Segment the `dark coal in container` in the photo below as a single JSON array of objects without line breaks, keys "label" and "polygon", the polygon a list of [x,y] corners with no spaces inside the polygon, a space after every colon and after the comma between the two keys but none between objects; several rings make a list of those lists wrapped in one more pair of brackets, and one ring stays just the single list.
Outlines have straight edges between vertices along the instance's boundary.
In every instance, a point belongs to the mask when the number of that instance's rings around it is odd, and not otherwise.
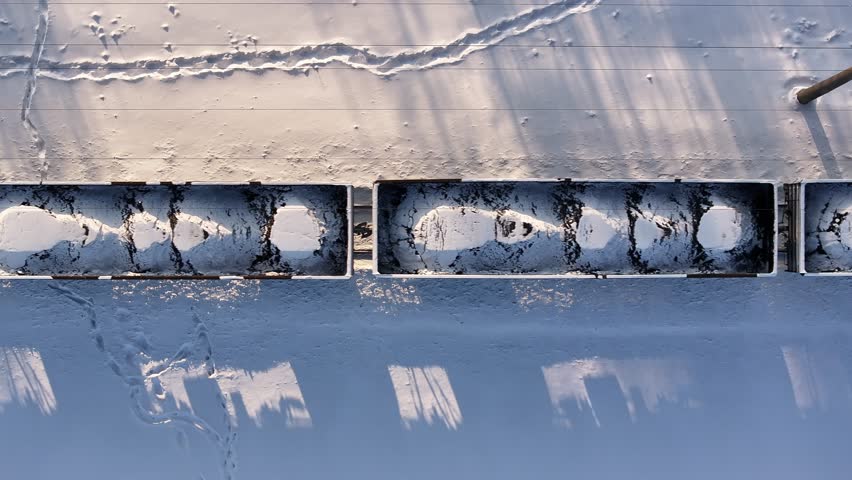
[{"label": "dark coal in container", "polygon": [[261,278],[287,277],[346,276],[350,270],[349,187],[334,185],[277,185],[237,184],[131,185],[104,184],[98,185],[0,185],[0,275],[11,277],[30,276],[113,276],[139,275],[161,277],[257,276]]},{"label": "dark coal in container", "polygon": [[379,182],[375,186],[377,244],[375,254],[376,273],[394,275],[589,276],[610,275],[743,275],[772,274],[775,270],[775,185],[765,182],[485,181],[444,182],[440,181]]}]

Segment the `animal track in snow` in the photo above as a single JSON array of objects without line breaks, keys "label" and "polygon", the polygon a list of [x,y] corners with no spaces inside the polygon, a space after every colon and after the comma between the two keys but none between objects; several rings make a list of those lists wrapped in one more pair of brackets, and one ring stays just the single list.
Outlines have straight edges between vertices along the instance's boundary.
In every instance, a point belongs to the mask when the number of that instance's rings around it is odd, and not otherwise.
[{"label": "animal track in snow", "polygon": [[[42,68],[35,73],[40,76],[58,80],[86,80],[105,82],[116,80],[137,81],[145,79],[172,80],[184,77],[226,76],[239,71],[252,72],[279,71],[303,74],[330,64],[339,63],[357,70],[364,70],[379,76],[387,77],[406,71],[419,71],[462,62],[471,54],[490,48],[507,40],[540,28],[558,23],[573,15],[590,12],[600,4],[601,0],[561,0],[546,5],[531,8],[477,30],[466,33],[445,45],[433,46],[417,50],[404,50],[391,54],[374,54],[366,47],[360,47],[338,42],[304,46],[289,50],[267,49],[256,51],[233,51],[203,55],[162,59],[154,58],[123,62],[117,61],[80,61],[68,62],[40,59],[36,62]],[[0,77],[19,74],[27,70],[32,58],[24,56],[0,56],[0,65],[7,68]]]},{"label": "animal track in snow", "polygon": [[98,350],[105,355],[108,366],[128,387],[131,400],[131,409],[139,420],[150,425],[161,425],[170,424],[192,428],[204,434],[218,450],[222,458],[221,469],[222,479],[231,480],[236,466],[234,444],[236,436],[235,427],[228,409],[228,403],[221,392],[217,391],[217,404],[221,407],[226,431],[220,432],[207,421],[192,412],[177,408],[168,412],[156,407],[156,400],[165,395],[158,377],[194,359],[202,366],[204,374],[211,378],[217,374],[207,326],[194,311],[192,317],[194,326],[192,339],[185,343],[167,360],[160,362],[151,362],[149,357],[152,347],[140,324],[130,321],[130,312],[117,308],[111,324],[107,325],[98,317],[93,299],[84,297],[64,285],[51,283],[50,287],[82,308],[88,322],[89,332]]},{"label": "animal track in snow", "polygon": [[[40,164],[38,168],[42,182],[45,178],[48,168],[45,141],[39,130],[30,119],[31,108],[37,87],[37,79],[39,75],[39,65],[43,53],[49,25],[49,12],[47,0],[40,0],[37,7],[38,17],[34,42],[31,56],[27,58],[25,63],[26,67],[23,71],[28,76],[23,97],[20,117],[24,127],[31,136],[34,144],[37,149]],[[0,58],[0,66],[4,62]]]}]

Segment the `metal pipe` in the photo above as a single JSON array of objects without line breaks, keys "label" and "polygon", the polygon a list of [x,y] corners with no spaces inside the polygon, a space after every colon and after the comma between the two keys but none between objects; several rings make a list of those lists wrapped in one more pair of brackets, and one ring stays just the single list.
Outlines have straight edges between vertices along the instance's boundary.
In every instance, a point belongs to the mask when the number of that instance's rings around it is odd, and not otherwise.
[{"label": "metal pipe", "polygon": [[852,66],[843,71],[819,82],[812,86],[798,91],[796,95],[797,99],[800,104],[807,104],[841,86],[852,80]]}]

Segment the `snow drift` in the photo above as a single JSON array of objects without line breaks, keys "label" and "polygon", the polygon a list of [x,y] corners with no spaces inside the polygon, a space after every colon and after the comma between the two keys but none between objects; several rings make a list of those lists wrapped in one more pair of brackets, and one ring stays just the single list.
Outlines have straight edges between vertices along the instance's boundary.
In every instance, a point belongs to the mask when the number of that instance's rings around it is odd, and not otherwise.
[{"label": "snow drift", "polygon": [[543,276],[670,275],[767,275],[775,272],[775,186],[769,182],[547,181],[467,181],[377,182],[374,193],[376,237],[375,273],[395,275],[518,275]]},{"label": "snow drift", "polygon": [[0,272],[3,276],[116,277],[205,277],[238,276],[263,278],[316,277],[345,277],[350,271],[349,188],[336,185],[182,184],[146,185],[102,184],[94,185],[0,185]]}]

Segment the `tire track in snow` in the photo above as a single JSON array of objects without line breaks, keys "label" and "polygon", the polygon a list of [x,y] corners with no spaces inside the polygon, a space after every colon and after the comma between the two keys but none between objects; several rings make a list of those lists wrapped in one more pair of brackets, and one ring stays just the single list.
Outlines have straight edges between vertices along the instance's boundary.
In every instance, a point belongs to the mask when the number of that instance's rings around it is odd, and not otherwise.
[{"label": "tire track in snow", "polygon": [[[120,350],[125,353],[122,363],[106,346],[101,323],[96,313],[94,300],[80,295],[71,289],[62,285],[51,283],[50,287],[82,308],[89,325],[89,332],[98,350],[105,355],[109,367],[128,387],[131,400],[131,409],[139,420],[150,425],[182,424],[199,431],[205,435],[219,451],[222,458],[221,471],[223,480],[233,480],[236,467],[236,457],[235,446],[236,434],[235,427],[227,409],[227,403],[222,393],[217,390],[217,401],[223,412],[227,432],[221,433],[202,418],[190,412],[180,410],[161,413],[150,411],[145,405],[149,399],[145,381],[158,381],[157,377],[185,362],[200,352],[202,363],[209,378],[213,378],[216,373],[212,347],[207,326],[197,314],[193,311],[194,339],[184,344],[165,362],[142,372],[138,364],[133,361],[138,353],[145,354],[150,347],[141,332],[134,332],[121,325],[122,336]],[[125,311],[116,311],[117,316],[130,315]]]},{"label": "tire track in snow", "polygon": [[[32,104],[37,88],[37,81],[39,74],[39,68],[49,27],[49,13],[48,0],[39,0],[37,7],[38,17],[32,53],[28,60],[29,64],[26,69],[27,79],[21,109],[21,120],[26,130],[31,136],[38,151],[40,179],[40,183],[44,181],[48,170],[48,164],[45,141],[39,130],[32,122],[30,116]],[[0,64],[4,63],[0,59]]]},{"label": "tire track in snow", "polygon": [[[418,50],[404,50],[393,54],[379,55],[371,53],[368,47],[357,47],[342,43],[328,43],[305,46],[290,50],[273,49],[256,51],[228,52],[164,59],[147,59],[125,62],[112,61],[108,62],[88,61],[63,62],[47,60],[39,60],[41,69],[35,69],[35,75],[65,81],[85,80],[104,82],[116,80],[133,82],[148,79],[167,81],[184,77],[227,76],[235,72],[252,72],[279,71],[300,74],[331,64],[336,63],[384,77],[392,76],[405,71],[419,71],[463,62],[471,54],[490,48],[507,40],[540,28],[558,23],[573,15],[593,11],[602,0],[561,0],[542,6],[528,9],[518,14],[493,23],[484,28],[466,33],[446,45],[434,46]],[[23,71],[23,64],[29,58],[21,56],[0,57],[0,65],[8,68],[2,76],[9,76]],[[14,70],[15,65],[22,65],[22,70]],[[137,74],[132,70],[143,70]]]}]

